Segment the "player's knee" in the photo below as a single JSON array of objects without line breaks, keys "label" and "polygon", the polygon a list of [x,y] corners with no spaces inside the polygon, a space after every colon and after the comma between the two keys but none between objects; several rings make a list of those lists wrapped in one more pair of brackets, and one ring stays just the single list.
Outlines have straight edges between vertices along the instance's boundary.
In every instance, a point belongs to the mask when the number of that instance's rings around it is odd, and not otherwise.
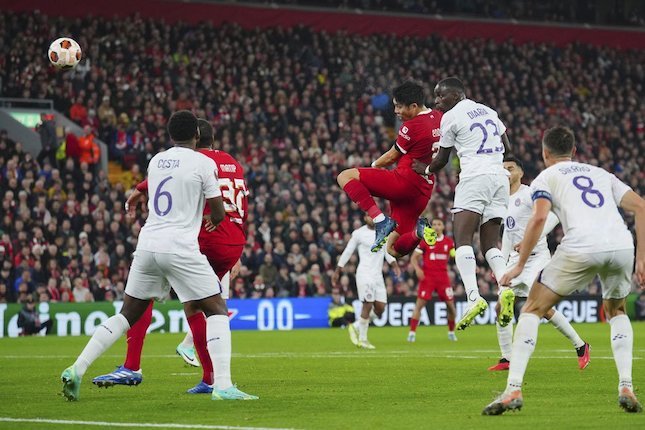
[{"label": "player's knee", "polygon": [[374,312],[377,317],[380,318],[384,312],[385,310],[386,305],[385,303],[375,302],[373,309]]},{"label": "player's knee", "polygon": [[347,169],[342,171],[337,177],[337,182],[342,189],[349,181],[360,178],[358,169],[354,168],[350,168],[352,169]]},{"label": "player's knee", "polygon": [[617,316],[622,315],[626,313],[625,306],[625,300],[623,299],[619,301],[615,300],[604,300],[603,303],[604,312],[607,320],[609,320]]}]

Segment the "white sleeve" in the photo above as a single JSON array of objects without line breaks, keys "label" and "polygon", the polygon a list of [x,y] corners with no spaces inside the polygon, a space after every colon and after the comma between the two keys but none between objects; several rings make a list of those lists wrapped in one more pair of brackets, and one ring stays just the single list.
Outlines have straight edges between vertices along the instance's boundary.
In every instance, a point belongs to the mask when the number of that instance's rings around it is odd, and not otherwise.
[{"label": "white sleeve", "polygon": [[500,136],[504,134],[507,130],[507,128],[505,125],[498,116],[497,126],[498,128],[498,132]]},{"label": "white sleeve", "polygon": [[217,175],[218,171],[216,163],[211,159],[203,155],[204,159],[201,164],[202,164],[200,173],[202,178],[202,188],[205,198],[209,199],[218,197],[222,196]]},{"label": "white sleeve", "polygon": [[344,267],[356,249],[358,244],[358,240],[356,238],[354,233],[352,233],[351,237],[346,247],[343,252],[339,258],[337,265],[339,267]]},{"label": "white sleeve", "polygon": [[389,265],[396,261],[396,258],[391,255],[386,251],[385,252],[385,259]]},{"label": "white sleeve", "polygon": [[455,146],[457,134],[456,131],[456,125],[452,115],[448,113],[442,117],[440,125],[440,136],[441,134],[439,145],[440,147],[451,148]]},{"label": "white sleeve", "polygon": [[531,187],[531,196],[532,202],[539,198],[543,198],[547,199],[552,202],[552,191],[549,185],[548,180],[548,171],[544,171],[539,174],[537,178],[532,182]]},{"label": "white sleeve", "polygon": [[545,223],[543,231],[541,235],[541,238],[546,236],[561,222],[558,218],[553,212],[549,212],[547,219]]},{"label": "white sleeve", "polygon": [[620,180],[614,175],[610,173],[611,180],[611,184],[613,197],[616,204],[619,208],[621,203],[622,199],[627,192],[632,190],[632,188]]}]

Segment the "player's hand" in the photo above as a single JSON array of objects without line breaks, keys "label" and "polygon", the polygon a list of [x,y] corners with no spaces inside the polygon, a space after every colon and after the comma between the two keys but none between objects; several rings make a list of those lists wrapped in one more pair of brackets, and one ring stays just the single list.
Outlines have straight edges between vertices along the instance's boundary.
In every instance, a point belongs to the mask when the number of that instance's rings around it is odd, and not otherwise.
[{"label": "player's hand", "polygon": [[392,264],[392,269],[394,273],[394,274],[397,278],[401,276],[401,269],[398,264],[397,262],[394,262],[393,266]]},{"label": "player's hand", "polygon": [[[125,203],[126,219],[133,220],[136,216],[136,210],[139,202],[145,202],[145,194],[142,193],[135,189],[130,195]],[[146,206],[144,203],[142,206],[142,212],[145,213],[146,211]]]},{"label": "player's hand", "polygon": [[645,290],[645,258],[639,258],[639,256],[637,256],[636,265],[635,270],[637,278],[637,282],[639,283],[641,289]]},{"label": "player's hand", "polygon": [[510,270],[505,273],[499,281],[499,285],[504,286],[509,286],[511,285],[511,281],[522,273],[523,269],[518,263],[517,265],[513,266]]},{"label": "player's hand", "polygon": [[216,229],[216,225],[213,224],[211,220],[210,215],[206,216],[205,215],[203,219],[204,225],[204,229],[208,232],[212,232]]},{"label": "player's hand", "polygon": [[340,268],[336,268],[336,269],[332,275],[332,285],[337,285],[340,277]]},{"label": "player's hand", "polygon": [[416,269],[415,272],[418,280],[421,281],[425,279],[425,275],[423,270],[419,268],[420,269]]},{"label": "player's hand", "polygon": [[420,160],[414,159],[412,162],[412,169],[417,173],[425,176],[425,171],[428,165],[419,161]]},{"label": "player's hand", "polygon": [[239,258],[238,260],[235,264],[230,270],[230,281],[233,281],[238,275],[240,271],[241,264],[241,260]]}]

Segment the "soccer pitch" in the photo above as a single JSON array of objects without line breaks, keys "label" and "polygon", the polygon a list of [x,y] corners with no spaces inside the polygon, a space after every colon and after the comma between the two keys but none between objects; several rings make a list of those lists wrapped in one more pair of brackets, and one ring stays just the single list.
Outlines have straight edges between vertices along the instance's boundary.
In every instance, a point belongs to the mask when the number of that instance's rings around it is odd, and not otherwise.
[{"label": "soccer pitch", "polygon": [[[97,424],[141,428],[288,428],[309,429],[370,428],[496,429],[505,428],[645,428],[645,414],[626,414],[617,405],[617,375],[609,343],[609,326],[605,324],[586,324],[574,326],[592,346],[590,367],[583,371],[578,370],[575,352],[569,342],[550,325],[541,326],[536,350],[525,377],[523,411],[498,417],[481,417],[481,410],[505,385],[507,372],[487,372],[499,357],[494,326],[476,326],[458,334],[459,342],[448,341],[445,327],[420,327],[415,344],[406,343],[406,328],[370,328],[370,339],[377,349],[373,351],[359,350],[350,344],[346,330],[337,329],[272,332],[233,331],[233,379],[242,390],[261,396],[259,401],[215,402],[207,395],[188,395],[183,392],[199,381],[202,369],[189,367],[173,352],[182,335],[156,334],[147,337],[142,364],[144,382],[141,386],[100,389],[91,384],[92,377],[109,372],[124,361],[125,339],[121,340],[90,368],[82,384],[80,402],[68,403],[60,395],[60,372],[72,363],[87,341],[87,337],[33,337],[0,339],[0,363],[2,387],[0,394],[0,428],[19,429],[103,428]],[[634,381],[637,395],[644,401],[645,371],[645,323],[634,323]]]}]

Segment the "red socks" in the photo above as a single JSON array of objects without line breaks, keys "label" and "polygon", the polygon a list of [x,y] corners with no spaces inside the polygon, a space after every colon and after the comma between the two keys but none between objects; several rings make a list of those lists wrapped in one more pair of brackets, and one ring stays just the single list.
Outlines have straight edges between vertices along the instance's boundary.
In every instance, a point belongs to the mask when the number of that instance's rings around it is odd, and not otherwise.
[{"label": "red socks", "polygon": [[416,332],[417,327],[419,323],[419,320],[412,318],[410,321],[410,331],[412,332]]},{"label": "red socks", "polygon": [[202,381],[211,386],[214,382],[214,375],[212,362],[206,346],[206,320],[205,315],[201,312],[193,315],[187,319],[193,335],[193,342],[203,370],[203,376]]},{"label": "red socks", "polygon": [[343,189],[351,200],[354,202],[373,219],[382,213],[376,204],[373,198],[366,187],[358,180],[352,178],[343,188]]},{"label": "red socks", "polygon": [[139,320],[127,331],[127,352],[124,367],[130,370],[137,371],[141,369],[140,365],[142,350],[146,332],[151,323],[153,307],[153,301],[151,300],[146,310]]},{"label": "red socks", "polygon": [[450,320],[449,318],[448,323],[448,327],[450,332],[454,332],[455,328],[455,321],[454,319]]},{"label": "red socks", "polygon": [[420,243],[420,239],[418,238],[413,230],[403,234],[396,241],[393,246],[398,253],[403,256],[410,254]]}]

